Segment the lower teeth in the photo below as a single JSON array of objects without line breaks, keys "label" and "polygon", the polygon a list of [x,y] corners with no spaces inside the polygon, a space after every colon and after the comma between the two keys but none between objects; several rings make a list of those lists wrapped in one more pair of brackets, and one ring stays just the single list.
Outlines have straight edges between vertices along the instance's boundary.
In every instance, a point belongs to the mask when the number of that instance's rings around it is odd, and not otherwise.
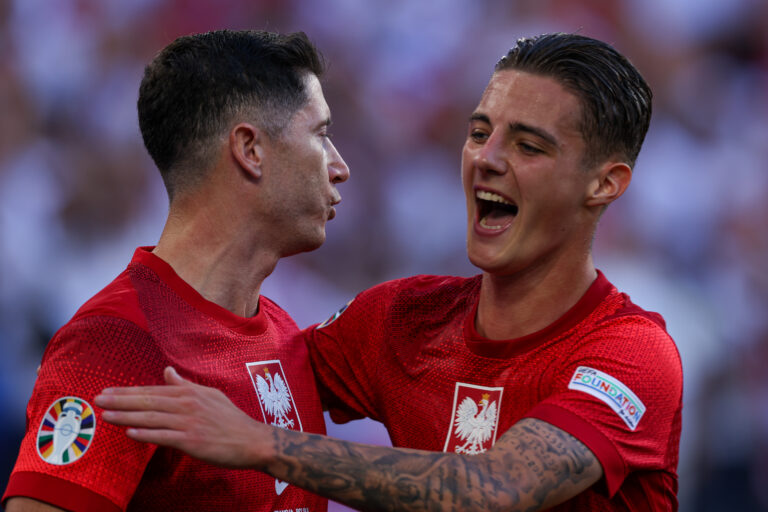
[{"label": "lower teeth", "polygon": [[480,225],[485,228],[494,230],[498,230],[503,229],[503,226],[493,226],[486,224],[486,218],[482,218],[480,221]]}]

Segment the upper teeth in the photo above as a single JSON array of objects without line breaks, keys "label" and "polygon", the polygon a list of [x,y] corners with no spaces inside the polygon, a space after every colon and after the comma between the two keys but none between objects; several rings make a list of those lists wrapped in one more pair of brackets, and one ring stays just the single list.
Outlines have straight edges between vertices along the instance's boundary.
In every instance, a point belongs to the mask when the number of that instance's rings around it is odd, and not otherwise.
[{"label": "upper teeth", "polygon": [[490,192],[481,190],[476,191],[476,197],[479,199],[489,201],[497,202],[502,204],[513,205],[513,204],[505,199],[501,196],[495,193]]}]

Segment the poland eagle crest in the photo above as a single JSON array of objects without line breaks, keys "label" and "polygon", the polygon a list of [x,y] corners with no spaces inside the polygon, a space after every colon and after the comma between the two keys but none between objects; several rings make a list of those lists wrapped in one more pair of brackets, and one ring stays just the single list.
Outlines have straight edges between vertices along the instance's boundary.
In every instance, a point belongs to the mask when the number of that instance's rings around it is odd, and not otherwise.
[{"label": "poland eagle crest", "polygon": [[497,411],[497,402],[489,402],[489,394],[485,393],[478,404],[469,397],[465,397],[458,408],[455,421],[456,434],[465,444],[455,448],[456,453],[476,454],[484,452],[483,444],[490,439],[496,427]]},{"label": "poland eagle crest", "polygon": [[286,417],[292,410],[292,401],[290,393],[286,384],[280,373],[276,373],[274,377],[271,374],[268,367],[264,367],[264,376],[258,375],[254,376],[259,399],[266,413],[273,417],[271,424],[283,428],[294,428],[294,420]]},{"label": "poland eagle crest", "polygon": [[[280,361],[276,360],[245,363],[250,375],[257,395],[260,408],[264,418],[264,422],[279,427],[302,431],[301,421]],[[289,483],[275,479],[275,491],[278,496],[288,487]]]},{"label": "poland eagle crest", "polygon": [[499,419],[499,409],[504,388],[495,388],[457,382],[455,392],[449,430],[444,451],[465,454],[475,454],[484,453],[495,443]]}]

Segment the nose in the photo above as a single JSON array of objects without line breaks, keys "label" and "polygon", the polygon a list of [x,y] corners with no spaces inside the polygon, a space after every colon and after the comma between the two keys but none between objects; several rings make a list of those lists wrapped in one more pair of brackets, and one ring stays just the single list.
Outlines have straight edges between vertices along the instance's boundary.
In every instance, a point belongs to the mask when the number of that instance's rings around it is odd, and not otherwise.
[{"label": "nose", "polygon": [[343,158],[330,140],[329,141],[331,146],[330,159],[328,165],[329,176],[331,183],[338,184],[344,182],[349,179],[350,173],[349,169]]},{"label": "nose", "polygon": [[506,173],[508,169],[507,161],[504,157],[504,142],[501,135],[493,132],[476,152],[473,158],[474,166],[482,172],[501,175]]}]

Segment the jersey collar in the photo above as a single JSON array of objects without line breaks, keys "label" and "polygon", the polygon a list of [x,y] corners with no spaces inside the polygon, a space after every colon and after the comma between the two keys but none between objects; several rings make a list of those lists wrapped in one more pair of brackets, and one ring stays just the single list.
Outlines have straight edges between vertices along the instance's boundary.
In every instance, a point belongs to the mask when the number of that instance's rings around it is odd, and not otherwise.
[{"label": "jersey collar", "polygon": [[597,277],[579,301],[558,319],[548,326],[538,331],[522,337],[508,340],[491,340],[480,335],[475,328],[475,321],[479,299],[479,286],[473,308],[467,316],[464,323],[464,336],[468,349],[475,354],[483,357],[503,359],[510,358],[528,351],[563,334],[583,320],[610,294],[615,292],[615,288],[605,277],[601,271],[597,270]]},{"label": "jersey collar", "polygon": [[203,313],[229,328],[243,334],[250,335],[258,335],[265,331],[269,323],[263,308],[264,302],[263,297],[259,297],[259,305],[258,312],[255,316],[248,318],[242,317],[233,313],[217,304],[206,299],[175,272],[171,265],[153,253],[154,246],[138,247],[131,263],[138,263],[149,268],[154,272],[177,294],[185,301]]}]

